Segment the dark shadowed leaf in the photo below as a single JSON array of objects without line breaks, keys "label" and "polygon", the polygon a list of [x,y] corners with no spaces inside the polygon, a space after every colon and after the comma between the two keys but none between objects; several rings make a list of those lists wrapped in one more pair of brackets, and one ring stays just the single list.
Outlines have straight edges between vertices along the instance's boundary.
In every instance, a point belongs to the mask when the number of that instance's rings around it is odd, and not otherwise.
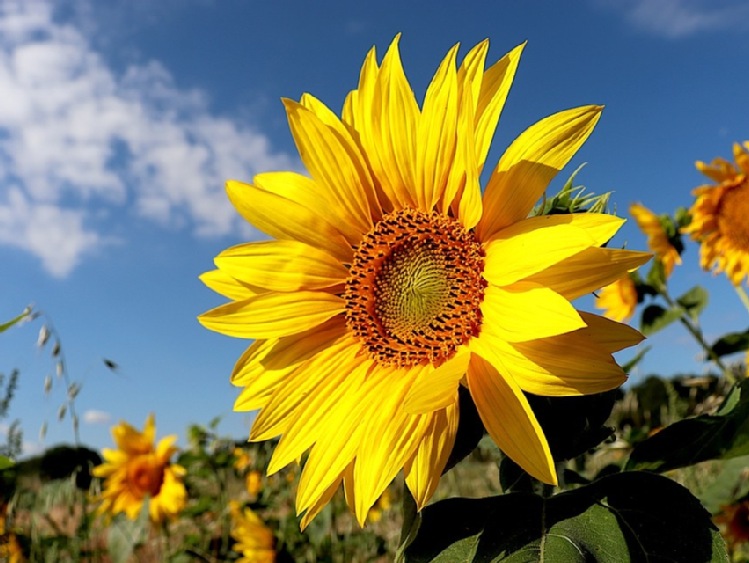
[{"label": "dark shadowed leaf", "polygon": [[644,472],[627,472],[604,478],[590,485],[546,499],[529,493],[514,493],[483,499],[451,499],[439,502],[424,509],[418,536],[405,552],[407,562],[500,562],[525,563],[545,561],[571,563],[609,563],[657,561],[728,562],[725,547],[708,513],[687,489],[664,477]]},{"label": "dark shadowed leaf", "polygon": [[749,330],[742,332],[728,333],[717,340],[711,347],[712,351],[719,357],[742,351],[749,349]]},{"label": "dark shadowed leaf", "polygon": [[680,307],[673,307],[666,309],[658,305],[650,305],[643,310],[641,318],[640,330],[645,336],[649,336],[661,330],[670,324],[679,319],[683,311]]},{"label": "dark shadowed leaf", "polygon": [[677,298],[677,302],[690,316],[693,320],[697,320],[701,312],[708,303],[708,292],[700,286],[695,286]]},{"label": "dark shadowed leaf", "polygon": [[749,380],[744,380],[730,391],[717,413],[713,415],[702,415],[676,422],[635,446],[626,465],[626,469],[642,469],[654,471],[663,471],[688,466],[703,461],[719,459],[728,459],[749,454]]}]

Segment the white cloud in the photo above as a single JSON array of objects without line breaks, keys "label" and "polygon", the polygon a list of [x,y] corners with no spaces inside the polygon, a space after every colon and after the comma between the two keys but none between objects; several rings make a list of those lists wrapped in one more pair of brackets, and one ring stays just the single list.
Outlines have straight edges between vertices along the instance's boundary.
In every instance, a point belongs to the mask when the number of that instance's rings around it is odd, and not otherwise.
[{"label": "white cloud", "polygon": [[111,420],[111,414],[107,412],[103,411],[95,410],[88,410],[84,412],[82,417],[84,422],[90,424],[108,424]]},{"label": "white cloud", "polygon": [[167,227],[189,228],[196,236],[223,235],[243,228],[223,193],[223,180],[230,177],[247,178],[261,170],[295,167],[289,157],[273,152],[266,137],[249,126],[214,114],[204,92],[180,89],[167,69],[155,61],[130,66],[124,73],[116,73],[95,50],[86,35],[72,24],[57,21],[50,1],[7,0],[0,3],[0,203],[0,243],[35,253],[50,274],[61,277],[70,273],[80,261],[108,240],[99,215],[122,216],[122,209]]},{"label": "white cloud", "polygon": [[669,38],[679,38],[707,31],[736,28],[746,28],[749,24],[749,4],[744,0],[604,0],[600,3],[624,13],[627,19],[635,26],[651,33]]}]

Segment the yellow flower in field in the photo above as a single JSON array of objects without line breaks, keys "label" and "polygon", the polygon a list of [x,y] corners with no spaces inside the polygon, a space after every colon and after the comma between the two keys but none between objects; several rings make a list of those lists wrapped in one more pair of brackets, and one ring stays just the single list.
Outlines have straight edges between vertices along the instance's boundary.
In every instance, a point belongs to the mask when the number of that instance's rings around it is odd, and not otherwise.
[{"label": "yellow flower in field", "polygon": [[112,428],[112,434],[118,449],[103,449],[104,463],[94,468],[93,472],[94,476],[105,478],[104,488],[100,498],[101,504],[98,509],[99,513],[113,515],[124,511],[131,520],[136,519],[140,512],[144,501],[148,499],[149,516],[153,522],[160,522],[167,518],[173,518],[184,508],[186,494],[183,482],[184,468],[179,465],[171,463],[170,459],[177,449],[174,445],[177,436],[168,436],[159,441],[158,445],[154,448],[155,431],[155,420],[152,413],[147,419],[142,433],[123,421]]},{"label": "yellow flower in field", "polygon": [[617,322],[628,321],[633,315],[638,303],[638,299],[636,287],[634,282],[630,276],[625,276],[606,286],[600,290],[599,295],[595,302],[597,308],[605,310],[605,316]]},{"label": "yellow flower in field", "polygon": [[383,513],[389,509],[391,505],[390,494],[390,489],[387,487],[383,493],[370,510],[367,517],[369,522],[378,522],[382,519]]},{"label": "yellow flower in field", "polygon": [[488,41],[476,45],[456,69],[457,44],[441,62],[420,108],[405,76],[395,39],[379,65],[373,48],[365,59],[358,87],[347,96],[341,118],[308,93],[299,102],[284,100],[291,131],[311,178],[290,171],[258,174],[251,185],[229,180],[227,194],[242,217],[277,240],[236,245],[218,255],[216,269],[201,276],[204,283],[232,301],[200,316],[203,326],[234,337],[257,339],[237,361],[231,380],[243,389],[235,404],[235,410],[260,410],[249,438],[262,441],[282,434],[267,470],[272,474],[310,450],[299,481],[296,506],[305,527],[343,483],[347,501],[362,526],[371,507],[401,469],[419,508],[432,496],[454,442],[458,421],[458,387],[465,384],[490,435],[507,455],[540,481],[556,484],[556,473],[548,444],[523,391],[546,395],[579,395],[603,391],[620,385],[626,377],[610,354],[640,341],[641,335],[629,327],[575,309],[569,301],[614,281],[649,258],[645,253],[602,248],[624,221],[605,214],[579,214],[527,217],[552,178],[575,154],[600,118],[601,106],[583,106],[555,114],[531,126],[512,143],[490,176],[483,197],[479,177],[524,45],[485,70]]},{"label": "yellow flower in field", "polygon": [[749,500],[744,500],[731,505],[721,507],[721,511],[718,515],[714,517],[714,521],[720,526],[722,534],[728,545],[732,547],[738,544],[749,542]]},{"label": "yellow flower in field", "polygon": [[654,252],[656,256],[663,264],[666,277],[670,276],[675,265],[680,265],[682,262],[678,250],[672,245],[664,228],[658,216],[641,204],[635,203],[630,206],[629,212],[635,219],[640,229],[647,235],[649,248]]},{"label": "yellow flower in field", "polygon": [[692,222],[683,230],[695,240],[701,243],[700,252],[701,267],[705,270],[713,269],[715,273],[724,272],[734,286],[738,286],[749,275],[749,197],[749,141],[744,141],[744,148],[736,142],[734,146],[734,164],[718,157],[710,164],[697,162],[696,167],[717,184],[702,185],[694,190],[696,200],[690,211]]},{"label": "yellow flower in field", "polygon": [[6,529],[6,520],[7,504],[0,506],[0,561],[11,563],[21,563],[26,561],[22,548],[15,533],[11,530]]},{"label": "yellow flower in field", "polygon": [[237,563],[271,563],[275,560],[274,537],[272,532],[250,508],[242,508],[236,501],[230,501],[229,506],[232,522],[231,536],[237,541],[233,547],[234,551],[242,553],[243,557],[239,559]]},{"label": "yellow flower in field", "polygon": [[251,465],[252,459],[248,452],[242,448],[234,448],[233,453],[235,460],[233,465],[236,470],[241,473]]},{"label": "yellow flower in field", "polygon": [[251,497],[256,497],[262,489],[262,477],[260,471],[254,470],[248,473],[245,480],[246,489]]}]

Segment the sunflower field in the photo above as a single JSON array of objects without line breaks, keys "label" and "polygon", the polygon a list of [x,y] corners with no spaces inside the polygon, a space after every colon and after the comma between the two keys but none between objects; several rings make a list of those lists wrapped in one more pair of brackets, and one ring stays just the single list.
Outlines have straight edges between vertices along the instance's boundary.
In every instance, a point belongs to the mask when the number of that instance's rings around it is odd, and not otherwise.
[{"label": "sunflower field", "polygon": [[[227,195],[239,216],[271,238],[237,245],[220,252],[200,279],[222,302],[197,318],[206,329],[248,341],[229,378],[238,391],[233,410],[256,413],[249,436],[220,436],[217,420],[194,423],[182,436],[157,434],[158,404],[146,421],[122,421],[112,427],[112,447],[98,452],[85,447],[79,435],[74,401],[80,389],[68,379],[65,411],[73,421],[74,445],[50,448],[38,457],[21,459],[12,431],[0,462],[2,473],[0,558],[5,561],[405,562],[502,561],[514,562],[749,561],[749,385],[746,359],[749,331],[738,325],[709,340],[699,324],[709,293],[699,284],[676,296],[670,290],[688,244],[699,248],[700,268],[725,277],[725,286],[749,312],[749,142],[734,147],[733,159],[696,164],[709,181],[695,190],[693,203],[661,215],[636,202],[627,211],[647,239],[648,250],[619,249],[609,243],[627,218],[617,214],[610,194],[594,195],[576,183],[578,169],[555,195],[546,189],[593,132],[604,108],[590,104],[558,111],[531,124],[484,173],[485,159],[526,44],[487,64],[488,40],[477,44],[458,62],[457,45],[444,56],[419,105],[402,66],[398,35],[380,59],[373,48],[364,59],[357,87],[347,94],[340,116],[311,94],[283,101],[290,131],[306,171],[261,172],[249,181],[228,180]],[[627,379],[645,354],[657,354],[644,339],[677,322],[702,350],[701,372]],[[0,418],[6,416],[18,375],[1,380]],[[59,340],[44,322],[37,343],[59,357]],[[0,326],[1,331],[42,319],[32,308]],[[581,299],[592,295],[595,312],[581,309]]]}]

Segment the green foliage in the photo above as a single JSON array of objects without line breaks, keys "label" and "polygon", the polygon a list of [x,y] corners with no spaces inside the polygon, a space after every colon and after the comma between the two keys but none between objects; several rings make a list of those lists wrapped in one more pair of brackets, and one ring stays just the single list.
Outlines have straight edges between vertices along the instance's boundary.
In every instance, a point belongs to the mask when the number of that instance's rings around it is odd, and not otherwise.
[{"label": "green foliage", "polygon": [[407,562],[524,562],[546,561],[618,563],[625,561],[728,561],[723,543],[707,512],[688,490],[666,478],[644,472],[628,472],[601,479],[589,485],[548,498],[529,493],[512,493],[485,499],[451,499],[438,502],[424,510],[416,540],[404,551]]},{"label": "green foliage", "polygon": [[706,460],[727,459],[749,455],[749,380],[744,380],[733,388],[716,414],[712,415],[703,415],[676,422],[635,446],[626,465],[626,469],[643,469],[660,472],[692,465]]},{"label": "green foliage", "polygon": [[666,309],[658,305],[653,304],[646,307],[643,311],[641,317],[640,331],[646,336],[650,336],[655,333],[663,329],[672,323],[680,319],[683,311],[680,307],[671,307]]},{"label": "green foliage", "polygon": [[148,502],[143,502],[143,506],[136,520],[130,520],[122,515],[119,515],[111,524],[108,530],[107,541],[108,554],[113,563],[127,563],[137,548],[145,543],[148,538],[149,528],[149,513]]},{"label": "green foliage", "polygon": [[711,350],[717,357],[721,357],[738,352],[749,350],[749,330],[742,332],[736,332],[728,333],[717,339],[711,346]]},{"label": "green foliage", "polygon": [[552,197],[547,199],[545,193],[543,202],[534,210],[533,215],[567,214],[578,213],[606,213],[608,209],[608,201],[610,196],[610,192],[597,196],[594,194],[586,194],[584,185],[573,185],[575,178],[585,164],[583,164],[576,169],[568,179],[560,191]]}]

